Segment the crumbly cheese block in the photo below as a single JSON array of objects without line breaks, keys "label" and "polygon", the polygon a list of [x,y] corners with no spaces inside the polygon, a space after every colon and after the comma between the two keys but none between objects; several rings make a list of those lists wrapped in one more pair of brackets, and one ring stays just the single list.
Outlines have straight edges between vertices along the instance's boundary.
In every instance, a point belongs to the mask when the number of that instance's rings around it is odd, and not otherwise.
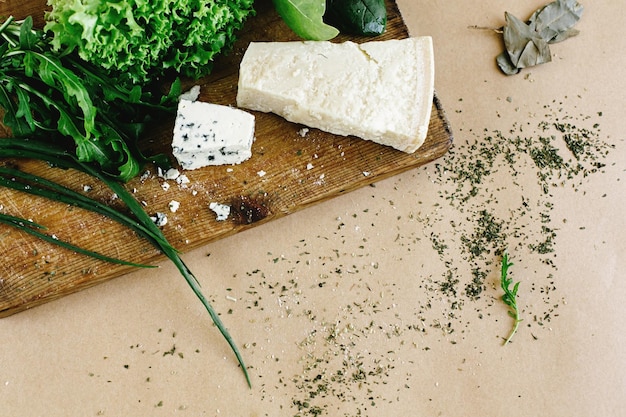
[{"label": "crumbly cheese block", "polygon": [[431,37],[414,37],[400,40],[372,41],[360,44],[351,42],[333,43],[328,41],[254,42],[249,45],[241,62],[236,106],[252,110],[275,113],[290,121],[340,135],[353,135],[411,153],[422,145],[427,135],[434,94],[434,61]]},{"label": "crumbly cheese block", "polygon": [[238,164],[251,157],[251,147],[254,140],[255,124],[255,117],[248,112],[228,106],[219,105],[211,103],[181,99],[178,106],[173,135],[172,146],[173,154],[183,169],[191,170],[211,165]]}]

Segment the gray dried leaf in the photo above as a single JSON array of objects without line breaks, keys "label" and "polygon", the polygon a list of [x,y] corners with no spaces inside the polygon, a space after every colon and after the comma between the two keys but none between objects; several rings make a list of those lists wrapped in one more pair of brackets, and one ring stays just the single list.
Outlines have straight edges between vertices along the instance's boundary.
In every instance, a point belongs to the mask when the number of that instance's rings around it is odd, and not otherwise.
[{"label": "gray dried leaf", "polygon": [[583,10],[583,6],[579,4],[577,0],[555,0],[534,12],[526,23],[509,13],[505,13],[506,24],[503,28],[503,35],[505,47],[505,52],[497,56],[496,61],[500,69],[507,75],[513,75],[519,73],[524,68],[550,62],[551,56],[549,44],[563,41],[580,33],[572,27],[580,20]]},{"label": "gray dried leaf", "polygon": [[558,0],[548,4],[534,13],[529,20],[529,26],[543,39],[549,43],[559,42],[579,33],[571,28],[580,20],[583,10],[583,6],[579,4],[577,0]]},{"label": "gray dried leaf", "polygon": [[496,58],[496,62],[501,71],[507,75],[514,75],[520,72],[522,70],[513,65],[509,56],[506,51],[499,54]]},{"label": "gray dried leaf", "polygon": [[551,55],[547,42],[536,34],[534,30],[530,26],[511,14],[505,13],[506,24],[503,31],[503,34],[506,50],[513,66],[520,69],[540,64],[551,61]]}]

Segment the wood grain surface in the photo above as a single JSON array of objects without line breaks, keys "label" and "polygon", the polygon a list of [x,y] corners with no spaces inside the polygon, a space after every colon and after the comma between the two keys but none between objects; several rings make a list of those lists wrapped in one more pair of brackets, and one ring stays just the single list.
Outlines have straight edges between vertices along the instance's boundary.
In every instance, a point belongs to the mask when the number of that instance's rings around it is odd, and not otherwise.
[{"label": "wood grain surface", "polygon": [[[256,113],[256,138],[251,159],[237,166],[219,166],[184,172],[191,182],[183,184],[157,177],[153,166],[146,167],[147,174],[126,184],[151,214],[159,212],[167,214],[168,222],[163,231],[172,244],[183,252],[330,199],[341,194],[420,166],[444,155],[452,144],[452,135],[441,105],[435,96],[428,136],[423,146],[412,155],[360,139],[332,135],[312,128],[305,136],[298,134],[302,127],[271,114]],[[131,268],[94,260],[47,243],[4,225],[0,225],[0,318],[94,285],[129,272]],[[0,188],[0,211],[33,220],[48,227],[48,233],[77,245],[112,256],[141,263],[156,263],[164,257],[150,245],[123,227],[101,216],[73,207]],[[212,74],[202,80],[187,83],[201,85],[201,100],[230,105],[235,104],[239,62],[250,40],[283,41],[296,39],[275,13],[269,1],[256,1],[257,15],[249,20],[232,52],[219,59]],[[61,171],[33,161],[3,161],[18,165],[21,169],[53,179],[79,191],[85,192],[113,205],[120,204],[110,192],[92,179],[75,171]],[[45,0],[8,0],[0,3],[0,15],[21,18],[31,14],[38,26],[42,25]],[[257,210],[258,215],[251,224],[243,217],[231,216],[225,221],[217,221],[209,206],[211,202],[244,205],[246,210]],[[403,38],[409,35],[394,1],[388,1],[388,29],[380,39]],[[169,149],[174,118],[162,121],[145,139],[158,148]],[[179,211],[171,212],[167,206],[172,200],[180,203]],[[350,37],[360,43],[369,39]],[[337,41],[349,39],[343,36]]]}]

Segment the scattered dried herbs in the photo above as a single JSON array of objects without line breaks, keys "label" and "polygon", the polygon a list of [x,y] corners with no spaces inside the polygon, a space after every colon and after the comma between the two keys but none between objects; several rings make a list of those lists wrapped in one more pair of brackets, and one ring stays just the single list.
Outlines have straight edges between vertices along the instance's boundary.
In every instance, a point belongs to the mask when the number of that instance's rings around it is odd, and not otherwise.
[{"label": "scattered dried herbs", "polygon": [[506,51],[497,56],[496,61],[500,69],[507,75],[513,75],[518,73],[524,68],[546,63],[551,61],[551,55],[549,44],[560,42],[574,36],[580,32],[572,27],[580,20],[583,10],[583,6],[579,4],[577,0],[556,0],[539,9],[525,22],[507,12],[505,14],[506,23],[502,31]]}]

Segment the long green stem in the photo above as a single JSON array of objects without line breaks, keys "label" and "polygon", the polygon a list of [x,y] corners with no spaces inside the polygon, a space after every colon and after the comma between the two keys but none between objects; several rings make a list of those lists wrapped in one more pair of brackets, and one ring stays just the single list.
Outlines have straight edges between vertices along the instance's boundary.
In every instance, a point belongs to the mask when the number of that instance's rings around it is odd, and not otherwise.
[{"label": "long green stem", "polygon": [[514,324],[512,329],[509,335],[504,342],[503,345],[507,345],[511,340],[514,335],[517,331],[520,323],[522,320],[520,317],[519,313],[516,309],[515,311],[516,311],[514,315],[512,316],[514,320]]},{"label": "long green stem", "polygon": [[[26,158],[42,160],[62,168],[72,168],[83,172],[101,181],[124,202],[137,220],[129,222],[127,217],[117,212],[112,213],[108,210],[103,210],[99,203],[92,206],[83,203],[91,201],[86,197],[77,195],[72,191],[62,186],[57,186],[45,179],[24,174],[21,178],[32,181],[42,187],[35,187],[39,192],[47,187],[57,191],[58,195],[76,197],[75,202],[85,208],[107,215],[114,220],[132,228],[148,239],[167,257],[172,261],[209,314],[213,322],[227,342],[242,369],[247,382],[250,387],[251,382],[243,359],[236,344],[217,313],[201,291],[199,282],[183,261],[176,249],[170,245],[162,231],[157,227],[142,206],[124,186],[91,166],[80,162],[70,154],[46,143],[22,139],[18,140],[9,138],[0,140],[0,155],[7,157]],[[54,199],[53,195],[42,192],[42,196]],[[10,174],[12,170],[5,168],[6,172]]]},{"label": "long green stem", "polygon": [[89,256],[93,258],[116,264],[144,268],[155,268],[155,266],[135,263],[126,261],[120,259],[107,256],[100,253],[82,248],[65,241],[61,240],[54,236],[49,235],[40,231],[45,229],[45,227],[37,223],[13,216],[1,213],[0,214],[0,223],[10,226],[36,237],[42,240],[75,252]]}]

